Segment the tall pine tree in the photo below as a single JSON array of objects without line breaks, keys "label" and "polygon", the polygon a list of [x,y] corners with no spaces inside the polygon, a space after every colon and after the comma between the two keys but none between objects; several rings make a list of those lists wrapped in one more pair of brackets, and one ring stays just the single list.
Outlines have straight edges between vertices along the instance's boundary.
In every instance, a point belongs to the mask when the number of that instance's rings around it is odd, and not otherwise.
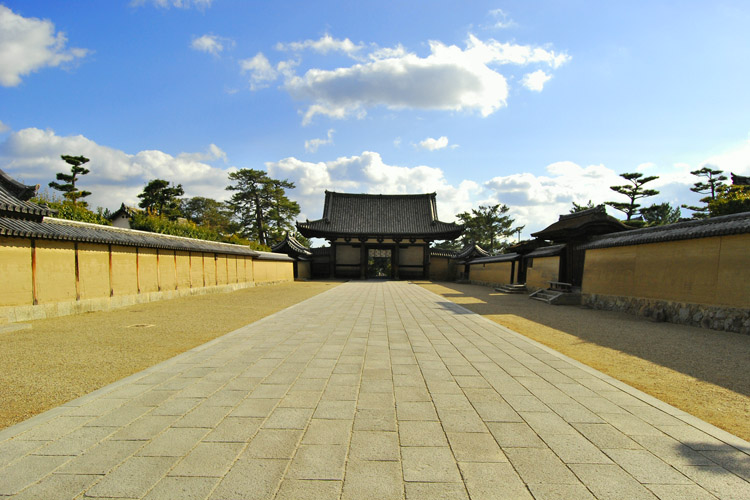
[{"label": "tall pine tree", "polygon": [[628,197],[630,201],[626,202],[609,201],[604,203],[626,214],[626,221],[630,221],[633,216],[637,214],[641,205],[635,202],[637,200],[656,195],[659,191],[652,189],[647,189],[642,187],[647,183],[659,178],[656,176],[650,176],[644,177],[643,173],[624,173],[619,175],[631,183],[628,185],[611,186],[610,189]]},{"label": "tall pine tree", "polygon": [[[92,194],[91,192],[77,189],[76,184],[80,177],[89,173],[89,169],[82,166],[91,160],[83,156],[77,156],[61,155],[61,159],[70,165],[70,174],[60,173],[56,173],[56,179],[64,183],[54,182],[50,182],[49,186],[56,190],[61,191],[65,199],[70,201],[74,205],[78,205],[78,200],[86,197]],[[80,205],[86,207],[87,203],[81,200]]]}]

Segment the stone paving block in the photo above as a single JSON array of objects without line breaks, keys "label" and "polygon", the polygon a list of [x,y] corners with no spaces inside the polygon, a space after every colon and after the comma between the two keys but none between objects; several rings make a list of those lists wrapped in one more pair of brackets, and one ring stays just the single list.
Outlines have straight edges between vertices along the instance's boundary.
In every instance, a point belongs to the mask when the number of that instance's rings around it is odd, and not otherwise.
[{"label": "stone paving block", "polygon": [[344,467],[348,450],[348,446],[344,445],[309,445],[301,444],[298,449],[287,472],[286,477],[297,479],[344,480]]},{"label": "stone paving block", "polygon": [[36,449],[47,445],[48,441],[24,441],[16,439],[12,439],[0,442],[0,469],[13,461],[30,453]]},{"label": "stone paving block", "polygon": [[599,499],[608,500],[657,499],[654,495],[617,465],[591,464],[574,464],[569,466],[583,484]]},{"label": "stone paving block", "polygon": [[67,416],[83,416],[98,417],[103,415],[114,409],[119,407],[128,402],[128,399],[118,399],[114,398],[110,399],[98,398],[83,405],[71,409],[64,414]]},{"label": "stone paving block", "polygon": [[601,396],[594,397],[574,397],[575,400],[596,414],[601,416],[603,414],[627,413],[624,409],[607,399]]},{"label": "stone paving block", "polygon": [[694,484],[688,485],[663,485],[649,484],[645,486],[661,500],[714,500],[718,498],[699,486]]},{"label": "stone paving block", "polygon": [[263,427],[269,429],[304,429],[307,425],[313,413],[313,409],[305,408],[285,408],[277,407],[263,424]]},{"label": "stone paving block", "polygon": [[601,449],[639,449],[642,447],[632,439],[625,435],[609,424],[580,424],[576,423],[571,425],[576,429],[596,446]]},{"label": "stone paving block", "polygon": [[75,497],[82,493],[88,487],[100,479],[100,476],[94,475],[62,474],[53,474],[46,477],[39,482],[27,488],[20,493],[12,497],[16,500],[67,500]]},{"label": "stone paving block", "polygon": [[154,409],[151,407],[131,406],[126,404],[127,405],[117,408],[102,416],[86,422],[86,426],[93,427],[115,427],[119,428],[125,426]]},{"label": "stone paving block", "polygon": [[189,476],[212,477],[223,477],[242,449],[244,445],[240,443],[232,443],[200,442],[169,472],[169,476]]},{"label": "stone paving block", "polygon": [[427,482],[457,482],[462,480],[455,460],[449,447],[402,447],[401,451],[402,457],[404,481]]},{"label": "stone paving block", "polygon": [[42,441],[49,441],[62,437],[87,423],[92,421],[92,418],[87,416],[76,416],[74,417],[62,415],[52,419],[28,430],[14,438],[19,440]]},{"label": "stone paving block", "polygon": [[407,500],[470,500],[466,488],[463,482],[455,483],[450,483],[408,482],[405,487]]},{"label": "stone paving block", "polygon": [[646,450],[631,450],[625,449],[609,450],[605,449],[604,452],[615,462],[637,480],[644,484],[648,483],[657,484],[690,484],[687,478]]},{"label": "stone paving block", "polygon": [[448,432],[487,432],[487,427],[485,423],[474,410],[439,410],[438,414],[444,429]]},{"label": "stone paving block", "polygon": [[128,459],[108,474],[99,482],[87,491],[87,496],[139,498],[143,496],[164,476],[176,461],[176,457],[140,457],[136,456]]},{"label": "stone paving block", "polygon": [[193,379],[197,381],[181,390],[173,397],[180,398],[207,398],[220,389],[223,385],[221,382],[207,381],[199,379]]},{"label": "stone paving block", "polygon": [[448,446],[444,430],[440,422],[422,421],[405,421],[399,423],[398,432],[401,446]]},{"label": "stone paving block", "polygon": [[112,433],[113,428],[97,427],[83,427],[77,429],[54,441],[34,451],[33,454],[38,455],[61,455],[76,456],[81,454],[87,449],[91,447]]},{"label": "stone paving block", "polygon": [[181,457],[188,453],[210,430],[203,428],[169,428],[163,433],[156,437],[144,446],[138,451],[137,455],[142,456]]},{"label": "stone paving block", "polygon": [[209,498],[213,500],[235,500],[240,498],[244,500],[265,500],[273,497],[281,481],[289,460],[256,459],[238,461],[221,481]]},{"label": "stone paving block", "polygon": [[90,475],[101,475],[105,474],[125,460],[128,457],[134,454],[144,444],[136,441],[117,441],[107,440],[100,443],[83,454],[72,459],[57,470],[56,473]]},{"label": "stone paving block", "polygon": [[253,459],[257,458],[266,459],[291,459],[302,436],[303,430],[273,429],[263,429],[261,428],[252,439],[240,458],[243,459]]},{"label": "stone paving block", "polygon": [[[720,451],[718,450],[705,450],[700,453],[731,472],[750,481],[750,458],[747,454],[737,450]],[[694,460],[690,465],[701,465]]]},{"label": "stone paving block", "polygon": [[549,407],[546,405],[534,395],[503,395],[503,397],[516,412],[542,412],[549,411]]},{"label": "stone paving block", "polygon": [[398,402],[396,405],[396,413],[399,421],[417,420],[424,421],[437,421],[438,419],[433,402]]},{"label": "stone paving block", "polygon": [[549,411],[547,412],[520,412],[521,416],[526,422],[539,436],[543,438],[547,436],[563,434],[570,435],[577,434],[577,431],[554,412]]},{"label": "stone paving block", "polygon": [[453,394],[437,394],[433,396],[433,402],[436,408],[450,410],[473,410],[474,408],[469,400],[465,395]]},{"label": "stone paving block", "polygon": [[149,414],[154,416],[159,415],[169,415],[182,416],[190,411],[204,400],[201,398],[173,398],[161,404],[152,410]]},{"label": "stone paving block", "polygon": [[694,427],[686,424],[675,426],[659,426],[659,429],[673,438],[686,444],[695,450],[704,451],[714,450],[719,451],[723,450],[728,451],[732,449],[727,444],[707,434]]},{"label": "stone paving block", "polygon": [[633,436],[633,440],[662,460],[671,465],[715,465],[715,462],[707,458],[708,451],[701,452],[695,451],[687,445],[678,441],[667,435],[662,435],[658,436]]},{"label": "stone paving block", "polygon": [[360,394],[359,397],[355,403],[355,408],[370,409],[390,409],[395,408],[395,400],[393,394],[383,393],[368,393],[366,394]]},{"label": "stone paving block", "polygon": [[207,442],[246,442],[253,437],[262,424],[263,419],[259,418],[245,417],[236,417],[228,416],[217,425],[203,440]]},{"label": "stone paving block", "polygon": [[[256,399],[280,399],[284,397],[289,387],[288,385],[280,385],[260,384],[246,397]],[[318,379],[307,379],[307,381],[320,380]],[[292,387],[296,387],[299,381]]]},{"label": "stone paving block", "polygon": [[238,376],[227,383],[222,389],[229,390],[241,390],[245,391],[250,392],[262,381],[262,378],[256,377],[244,377]]},{"label": "stone paving block", "polygon": [[349,460],[396,461],[400,460],[400,454],[398,433],[394,432],[368,431],[357,431],[352,434],[349,451]]},{"label": "stone paving block", "polygon": [[577,484],[579,481],[563,462],[548,448],[504,448],[503,450],[511,463],[518,472],[522,479],[527,484]]},{"label": "stone paving block", "polygon": [[325,388],[325,389],[321,397],[321,401],[356,401],[358,396],[359,388],[356,386],[333,386]]},{"label": "stone paving block", "polygon": [[274,500],[338,500],[340,496],[343,483],[342,481],[284,479]]},{"label": "stone paving block", "polygon": [[251,391],[237,390],[230,390],[220,389],[207,398],[203,404],[207,406],[235,406],[241,402]]},{"label": "stone paving block", "polygon": [[129,401],[128,404],[134,406],[142,406],[151,407],[158,406],[177,393],[177,391],[157,390],[152,389]]},{"label": "stone paving block", "polygon": [[0,474],[2,481],[0,481],[0,495],[12,495],[37,482],[61,465],[70,460],[70,457],[64,456],[44,456],[28,455],[1,469]]},{"label": "stone paving block", "polygon": [[[424,385],[419,386],[409,387],[396,387],[394,393],[396,402],[419,402],[432,401],[432,398]],[[360,395],[360,400],[361,398],[365,395]]]},{"label": "stone paving block", "polygon": [[289,391],[279,403],[278,407],[299,408],[316,408],[323,392],[303,391]]},{"label": "stone paving block", "polygon": [[349,442],[352,425],[352,420],[338,420],[312,419],[309,424],[302,440],[302,444],[320,444],[341,445],[350,443]]},{"label": "stone paving block", "polygon": [[401,462],[378,462],[350,460],[347,464],[341,500],[400,500],[404,498],[404,486]]},{"label": "stone paving block", "polygon": [[497,443],[490,433],[475,433],[447,432],[448,440],[456,460],[460,462],[482,462],[486,463],[497,462],[507,462],[507,459]]},{"label": "stone paving block", "polygon": [[391,409],[357,409],[355,415],[354,426],[354,430],[392,431],[397,431],[396,420],[396,415],[395,408]]},{"label": "stone paving block", "polygon": [[[147,414],[147,415],[139,418],[116,432],[112,436],[112,440],[148,440],[153,438],[177,420],[179,416],[164,416]],[[107,428],[97,428],[100,429],[109,429]]]},{"label": "stone paving block", "polygon": [[[291,391],[310,391],[319,392],[325,390],[328,381],[324,379],[307,379],[299,378],[291,387]],[[283,393],[273,396],[269,395],[257,396],[260,397],[283,397]],[[278,388],[286,388],[290,386],[274,386]]]},{"label": "stone paving block", "polygon": [[533,500],[531,495],[513,468],[509,463],[472,463],[460,462],[459,466],[464,479],[464,482],[472,500]]},{"label": "stone paving block", "polygon": [[219,482],[219,478],[205,477],[165,477],[159,481],[149,493],[144,498],[144,500],[171,500],[175,499],[184,500],[202,500],[206,498],[214,487]]},{"label": "stone paving block", "polygon": [[355,401],[320,401],[315,409],[313,416],[314,419],[350,420],[354,420],[355,411],[357,404]]},{"label": "stone paving block", "polygon": [[546,443],[565,464],[576,463],[612,464],[612,462],[602,451],[581,435],[576,433],[571,435],[565,434],[555,434],[542,437]]},{"label": "stone paving block", "polygon": [[504,449],[509,447],[542,448],[546,446],[536,433],[525,423],[488,422],[487,426],[493,436],[499,445]]},{"label": "stone paving block", "polygon": [[181,418],[173,423],[171,427],[188,427],[213,428],[233,409],[230,407],[217,407],[205,406],[201,404]]},{"label": "stone paving block", "polygon": [[473,407],[485,423],[486,422],[523,422],[523,420],[519,414],[514,411],[512,407],[505,402],[485,402],[482,401],[478,402],[474,402]]},{"label": "stone paving block", "polygon": [[568,423],[605,423],[605,421],[582,405],[578,403],[566,404],[561,404],[551,403],[548,406]]},{"label": "stone paving block", "polygon": [[230,415],[234,417],[246,417],[267,418],[273,411],[280,401],[279,399],[257,399],[253,398],[244,400],[231,411]]},{"label": "stone paving block", "polygon": [[597,500],[582,483],[578,484],[530,484],[529,487],[533,495],[535,500],[569,500],[573,499],[580,500]]}]

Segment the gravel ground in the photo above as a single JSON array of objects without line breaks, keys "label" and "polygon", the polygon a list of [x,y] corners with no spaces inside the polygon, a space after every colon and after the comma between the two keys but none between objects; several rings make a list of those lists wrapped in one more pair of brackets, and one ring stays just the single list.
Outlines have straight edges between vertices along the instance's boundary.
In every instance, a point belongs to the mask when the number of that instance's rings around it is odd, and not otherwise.
[{"label": "gravel ground", "polygon": [[528,295],[511,295],[499,293],[488,287],[442,283],[421,282],[423,287],[511,329],[533,339],[746,440],[750,440],[750,336],[666,323],[659,323],[620,312],[592,310],[578,306],[554,306],[528,299]]},{"label": "gravel ground", "polygon": [[317,281],[288,283],[250,288],[230,293],[220,293],[167,300],[132,306],[108,312],[97,312],[30,322],[33,329],[0,334],[0,428],[7,427],[116,381],[329,289],[339,283]]}]

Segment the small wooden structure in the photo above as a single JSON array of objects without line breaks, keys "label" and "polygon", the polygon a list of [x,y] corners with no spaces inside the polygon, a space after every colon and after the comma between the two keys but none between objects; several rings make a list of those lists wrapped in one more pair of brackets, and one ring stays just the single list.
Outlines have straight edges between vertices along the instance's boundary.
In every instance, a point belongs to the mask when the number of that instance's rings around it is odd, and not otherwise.
[{"label": "small wooden structure", "polygon": [[462,225],[440,221],[437,216],[436,193],[396,195],[342,193],[326,191],[323,215],[321,219],[297,223],[298,231],[306,237],[315,237],[327,239],[331,245],[328,254],[329,276],[337,278],[355,278],[428,279],[430,274],[430,243],[435,240],[450,240],[459,237],[463,230]]}]

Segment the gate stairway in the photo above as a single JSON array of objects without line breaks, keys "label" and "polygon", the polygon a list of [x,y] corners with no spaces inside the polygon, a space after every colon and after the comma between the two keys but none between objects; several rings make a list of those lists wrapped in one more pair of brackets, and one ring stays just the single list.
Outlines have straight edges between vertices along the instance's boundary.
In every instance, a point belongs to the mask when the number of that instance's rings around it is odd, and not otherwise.
[{"label": "gate stairway", "polygon": [[527,293],[527,289],[525,284],[505,284],[495,288],[495,291],[504,293],[509,294],[523,294]]},{"label": "gate stairway", "polygon": [[530,299],[538,300],[553,305],[577,305],[581,303],[581,296],[580,291],[574,289],[572,284],[561,282],[556,282],[550,281],[550,286],[546,289],[540,289],[528,295]]}]

